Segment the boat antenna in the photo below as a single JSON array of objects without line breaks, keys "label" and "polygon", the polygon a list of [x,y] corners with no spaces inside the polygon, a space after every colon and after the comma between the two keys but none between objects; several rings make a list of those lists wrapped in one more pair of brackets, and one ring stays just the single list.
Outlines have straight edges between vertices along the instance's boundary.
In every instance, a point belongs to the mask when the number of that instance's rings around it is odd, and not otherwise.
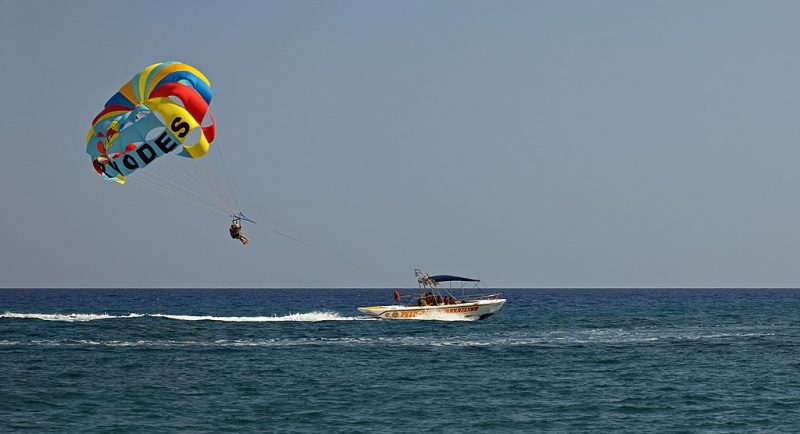
[{"label": "boat antenna", "polygon": [[420,287],[435,287],[439,284],[425,272],[420,269],[415,269],[414,271],[419,283]]}]

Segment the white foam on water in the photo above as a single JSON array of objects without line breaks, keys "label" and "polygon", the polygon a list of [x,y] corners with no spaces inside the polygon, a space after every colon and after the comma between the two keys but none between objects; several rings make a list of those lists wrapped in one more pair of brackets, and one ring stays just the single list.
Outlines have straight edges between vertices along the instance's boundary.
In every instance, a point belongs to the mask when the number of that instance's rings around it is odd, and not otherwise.
[{"label": "white foam on water", "polygon": [[17,319],[35,319],[49,321],[80,322],[99,320],[139,318],[147,316],[152,317],[184,321],[209,321],[232,322],[307,322],[330,321],[351,321],[374,320],[374,318],[363,316],[356,317],[348,316],[342,316],[335,312],[314,311],[306,313],[297,313],[280,316],[227,316],[193,315],[149,314],[130,313],[126,315],[71,313],[64,314],[58,313],[23,313],[7,312],[0,314],[0,318]]},{"label": "white foam on water", "polygon": [[362,317],[358,317],[342,316],[335,312],[312,311],[307,313],[298,313],[281,316],[263,316],[241,317],[211,316],[206,315],[202,316],[188,315],[152,314],[148,314],[148,316],[183,321],[210,321],[233,322],[308,322],[331,321],[344,321],[367,320],[372,318]]},{"label": "white foam on water", "polygon": [[75,313],[65,314],[25,313],[20,313],[7,312],[0,314],[0,318],[23,319],[35,319],[49,321],[81,322],[97,320],[119,319],[140,318],[145,316],[144,314],[132,313],[125,315],[93,314],[83,314]]},{"label": "white foam on water", "polygon": [[479,319],[477,316],[470,318],[456,315],[433,311],[430,311],[425,313],[414,318],[414,320],[433,321],[456,322],[473,322]]},{"label": "white foam on water", "polygon": [[195,347],[218,348],[265,347],[286,347],[332,345],[369,345],[379,343],[384,343],[370,338],[267,338],[265,339],[246,339],[194,340],[179,340],[167,339],[127,341],[121,340],[101,340],[89,339],[67,340],[37,340],[5,342],[0,341],[0,345],[16,345],[40,347],[131,347],[167,349],[172,348],[188,348]]},{"label": "white foam on water", "polygon": [[774,336],[774,333],[749,332],[731,332],[727,333],[714,330],[696,329],[687,330],[683,329],[592,329],[588,330],[553,331],[538,333],[534,331],[520,334],[501,337],[492,341],[493,344],[514,346],[537,345],[554,345],[631,344],[646,344],[673,341],[721,340],[743,338],[757,338]]}]

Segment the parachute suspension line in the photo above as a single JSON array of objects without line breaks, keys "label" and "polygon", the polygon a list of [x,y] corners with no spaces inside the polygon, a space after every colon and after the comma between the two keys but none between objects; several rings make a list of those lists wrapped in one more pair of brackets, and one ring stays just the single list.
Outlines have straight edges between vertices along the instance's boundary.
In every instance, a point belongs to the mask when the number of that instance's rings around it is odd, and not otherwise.
[{"label": "parachute suspension line", "polygon": [[217,206],[201,201],[193,199],[189,196],[180,194],[153,183],[146,182],[140,179],[129,179],[125,182],[134,186],[142,188],[168,197],[177,199],[208,210],[221,214],[226,215],[225,211]]},{"label": "parachute suspension line", "polygon": [[[174,173],[182,176],[183,180],[188,186],[182,186],[184,191],[191,191],[201,196],[205,196],[215,201],[228,210],[228,214],[233,215],[241,211],[225,161],[222,156],[222,148],[218,142],[213,144],[207,155],[197,159],[191,159],[179,158],[166,160],[165,164],[173,169],[170,174]],[[217,154],[213,156],[208,154]]]},{"label": "parachute suspension line", "polygon": [[226,195],[215,181],[214,177],[209,173],[201,158],[196,160],[181,159],[181,161],[171,160],[167,164],[174,168],[174,173],[182,176],[189,186],[187,189],[192,191],[197,190],[202,194],[217,201],[222,206],[229,209],[234,207]]},{"label": "parachute suspension line", "polygon": [[133,185],[140,185],[154,191],[160,191],[190,203],[198,204],[202,204],[207,208],[211,208],[220,212],[226,209],[217,203],[197,193],[184,191],[182,188],[171,186],[163,181],[159,181],[154,176],[154,179],[137,179],[133,180]]},{"label": "parachute suspension line", "polygon": [[186,160],[184,164],[180,165],[184,171],[194,177],[196,186],[205,187],[209,194],[213,194],[220,202],[224,203],[227,208],[234,208],[229,196],[221,189],[216,181],[216,179],[208,170],[206,157],[196,160]]},{"label": "parachute suspension line", "polygon": [[[235,197],[232,193],[232,188],[229,183],[227,185],[229,193],[226,193],[223,188],[219,186],[218,178],[213,176],[211,172],[209,167],[203,165],[198,167],[210,182],[213,187],[224,200],[230,210],[234,211],[238,209],[238,205],[235,205],[236,201]],[[224,183],[228,181],[223,180]],[[219,171],[217,169],[217,174]]]},{"label": "parachute suspension line", "polygon": [[140,178],[134,179],[128,179],[130,183],[150,189],[148,190],[166,193],[173,197],[178,198],[191,203],[202,204],[208,208],[212,208],[216,210],[220,209],[219,205],[212,201],[194,192],[186,191],[183,187],[170,185],[170,181],[166,180],[162,180],[158,177],[150,174],[154,180],[145,180]]},{"label": "parachute suspension line", "polygon": [[[148,180],[141,179],[138,181],[149,182],[154,185],[179,196],[185,196],[195,201],[202,202],[212,206],[218,209],[225,209],[225,207],[220,206],[220,204],[199,192],[198,192],[179,184],[172,180],[151,171],[147,176]],[[150,177],[154,181],[159,181],[157,182],[150,182]]]},{"label": "parachute suspension line", "polygon": [[259,226],[280,236],[290,240],[324,255],[349,265],[377,277],[395,284],[402,284],[402,282],[397,281],[361,265],[321,248],[299,239],[270,226],[260,224],[253,222],[255,226]]},{"label": "parachute suspension line", "polygon": [[173,180],[173,184],[179,185],[182,191],[189,191],[196,196],[202,197],[206,201],[214,203],[227,209],[227,202],[221,197],[216,194],[212,191],[204,187],[204,182],[193,171],[186,168],[187,165],[182,165],[173,161],[165,161],[163,166],[169,166],[170,172],[181,178],[185,185]]},{"label": "parachute suspension line", "polygon": [[216,151],[215,153],[218,158],[222,174],[224,178],[224,181],[233,200],[236,207],[236,211],[242,211],[237,197],[233,188],[227,165],[223,156],[223,148],[219,142],[216,147]]},{"label": "parachute suspension line", "polygon": [[201,202],[194,201],[184,196],[176,195],[172,193],[154,188],[151,188],[144,185],[138,185],[141,187],[150,191],[161,194],[167,197],[174,198],[181,201],[189,203],[195,206],[209,210],[213,212],[221,215],[225,215],[224,212],[216,208],[211,207]]}]

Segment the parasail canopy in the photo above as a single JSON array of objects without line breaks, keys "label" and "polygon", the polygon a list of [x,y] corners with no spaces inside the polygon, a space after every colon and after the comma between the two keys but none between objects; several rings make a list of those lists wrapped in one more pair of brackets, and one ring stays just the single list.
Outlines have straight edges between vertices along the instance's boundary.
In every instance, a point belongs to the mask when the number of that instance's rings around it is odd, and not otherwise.
[{"label": "parasail canopy", "polygon": [[127,176],[170,153],[190,159],[200,158],[207,153],[215,134],[214,122],[208,111],[212,96],[210,81],[198,70],[191,66],[180,62],[165,62],[151,65],[137,74],[106,102],[104,109],[95,117],[86,139],[88,153],[95,171],[105,178],[123,184]]}]

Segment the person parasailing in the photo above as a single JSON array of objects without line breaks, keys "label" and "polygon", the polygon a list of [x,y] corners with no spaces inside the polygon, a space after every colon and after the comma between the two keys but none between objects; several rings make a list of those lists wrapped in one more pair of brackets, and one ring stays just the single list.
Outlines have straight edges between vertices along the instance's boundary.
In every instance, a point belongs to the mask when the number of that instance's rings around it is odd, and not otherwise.
[{"label": "person parasailing", "polygon": [[230,236],[234,239],[240,240],[243,245],[248,245],[249,240],[241,231],[242,227],[239,218],[232,219],[232,223],[229,229]]}]

